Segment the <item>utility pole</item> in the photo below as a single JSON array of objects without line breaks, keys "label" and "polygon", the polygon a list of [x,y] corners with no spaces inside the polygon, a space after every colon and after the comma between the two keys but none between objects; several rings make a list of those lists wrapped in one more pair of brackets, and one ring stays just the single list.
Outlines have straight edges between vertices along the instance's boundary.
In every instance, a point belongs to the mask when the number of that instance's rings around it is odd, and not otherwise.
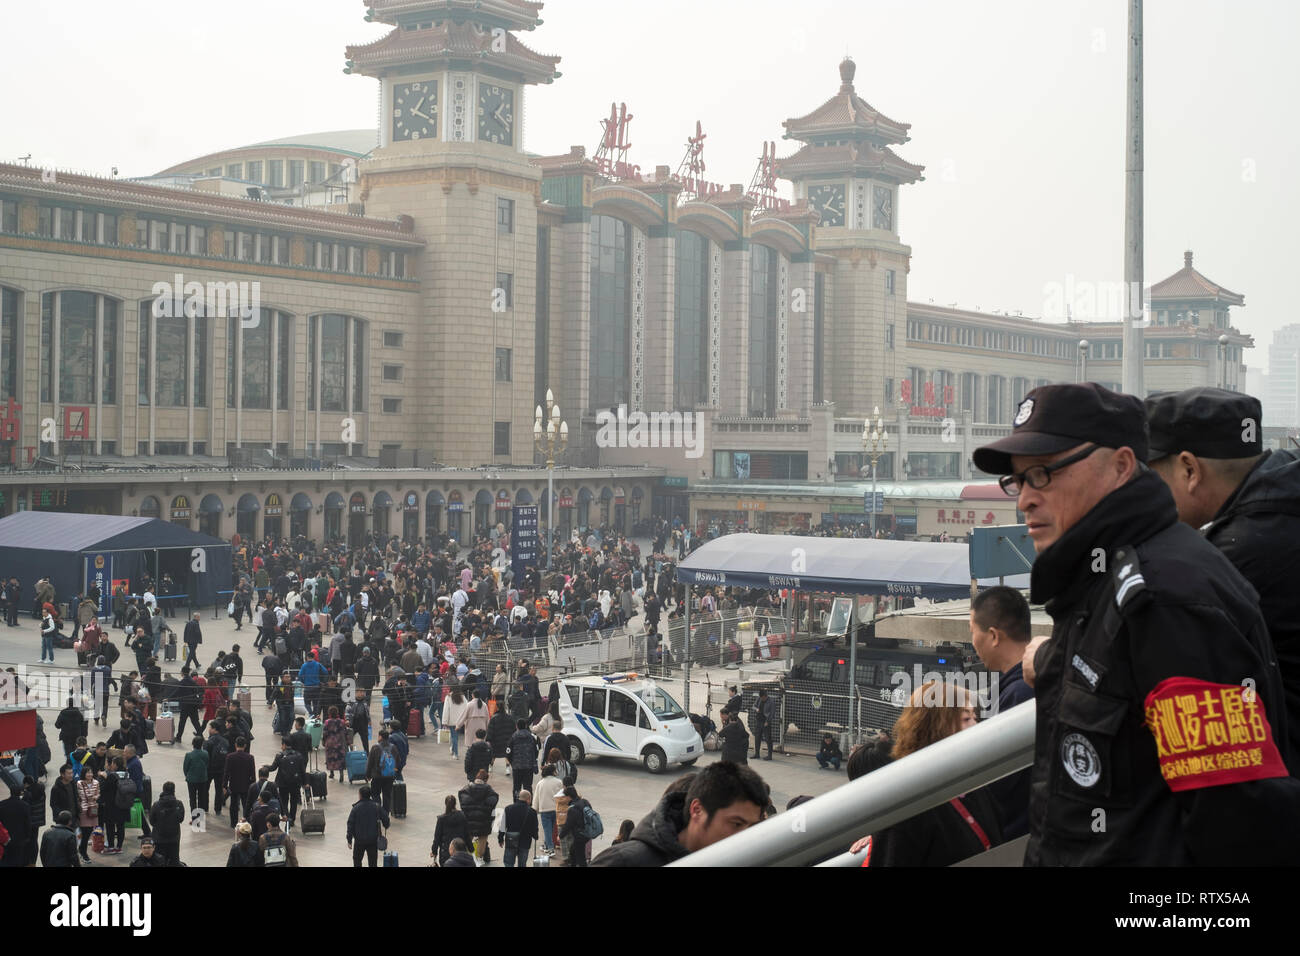
[{"label": "utility pole", "polygon": [[1144,316],[1143,171],[1144,162],[1143,137],[1143,0],[1129,0],[1126,105],[1125,249],[1124,268],[1127,314],[1124,319],[1123,333],[1122,388],[1123,392],[1145,398],[1143,377],[1144,341],[1142,326]]}]

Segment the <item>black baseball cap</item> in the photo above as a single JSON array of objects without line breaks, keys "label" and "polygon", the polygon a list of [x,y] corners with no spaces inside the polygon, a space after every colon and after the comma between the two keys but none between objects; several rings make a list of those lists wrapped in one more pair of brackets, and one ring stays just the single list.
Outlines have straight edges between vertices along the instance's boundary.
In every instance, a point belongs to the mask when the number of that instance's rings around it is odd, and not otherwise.
[{"label": "black baseball cap", "polygon": [[1253,396],[1213,387],[1196,387],[1177,392],[1158,393],[1147,398],[1145,403],[1149,424],[1152,460],[1185,451],[1200,457],[1215,459],[1235,459],[1255,457],[1262,454],[1261,402]]},{"label": "black baseball cap", "polygon": [[1130,447],[1139,461],[1146,462],[1148,453],[1147,416],[1141,400],[1131,395],[1113,392],[1093,382],[1078,384],[1047,385],[1032,390],[1020,404],[1014,419],[1012,434],[974,450],[974,464],[986,473],[1000,475],[1012,474],[1011,457],[1056,454],[1088,441],[1109,448]]}]

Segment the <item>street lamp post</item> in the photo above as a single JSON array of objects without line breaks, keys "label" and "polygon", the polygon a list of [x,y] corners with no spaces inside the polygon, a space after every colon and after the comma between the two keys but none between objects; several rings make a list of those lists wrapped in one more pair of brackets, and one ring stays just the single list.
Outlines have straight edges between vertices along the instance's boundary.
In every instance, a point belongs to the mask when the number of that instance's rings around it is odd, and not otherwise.
[{"label": "street lamp post", "polygon": [[1081,359],[1081,382],[1087,382],[1087,364],[1089,344],[1088,339],[1081,339],[1078,344],[1079,351]]},{"label": "street lamp post", "polygon": [[877,479],[876,470],[878,461],[887,446],[888,435],[881,417],[879,408],[875,407],[872,412],[875,417],[874,425],[870,419],[865,420],[862,435],[862,443],[863,453],[870,458],[872,485],[871,531],[872,539],[876,535],[876,495]]},{"label": "street lamp post", "polygon": [[[548,389],[545,397],[546,407],[545,416],[540,405],[536,407],[533,433],[535,448],[545,456],[548,473],[546,540],[546,570],[550,571],[552,567],[554,494],[553,485],[555,458],[564,451],[567,445],[568,428],[566,422],[561,420],[561,410],[555,403],[552,391]],[[547,422],[543,430],[544,417]]]}]

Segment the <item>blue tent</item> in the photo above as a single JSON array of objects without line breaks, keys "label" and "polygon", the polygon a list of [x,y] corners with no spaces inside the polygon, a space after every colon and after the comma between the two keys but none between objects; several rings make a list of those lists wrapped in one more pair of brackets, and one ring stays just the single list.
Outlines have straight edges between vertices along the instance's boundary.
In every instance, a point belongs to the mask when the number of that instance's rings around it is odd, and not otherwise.
[{"label": "blue tent", "polygon": [[[686,584],[733,586],[859,594],[899,595],[939,600],[960,599],[971,594],[968,544],[730,533],[702,545],[678,566],[677,579]],[[1006,578],[1007,585],[1028,588],[1028,574]],[[997,584],[997,579],[981,579],[980,586]]]},{"label": "blue tent", "polygon": [[[228,542],[155,518],[25,511],[0,520],[0,575],[18,577],[23,587],[24,608],[35,602],[35,581],[48,576],[60,602],[69,602],[75,594],[84,594],[97,576],[109,584],[100,591],[111,596],[111,580],[129,579],[133,591],[147,565],[154,565],[157,578],[169,571],[178,592],[192,597],[184,603],[215,604],[217,591],[230,589],[232,558]],[[193,571],[198,555],[195,549],[202,551],[202,573]]]}]

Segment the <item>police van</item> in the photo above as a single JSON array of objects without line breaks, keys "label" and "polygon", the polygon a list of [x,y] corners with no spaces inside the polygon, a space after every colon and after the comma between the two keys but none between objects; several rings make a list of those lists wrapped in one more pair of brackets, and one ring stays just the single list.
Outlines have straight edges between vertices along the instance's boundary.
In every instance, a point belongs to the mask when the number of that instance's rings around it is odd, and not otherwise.
[{"label": "police van", "polygon": [[640,760],[651,773],[664,773],[670,764],[693,765],[703,751],[703,742],[682,707],[652,680],[633,674],[562,678],[560,682],[560,713],[568,739],[571,761],[577,765],[588,755]]}]

